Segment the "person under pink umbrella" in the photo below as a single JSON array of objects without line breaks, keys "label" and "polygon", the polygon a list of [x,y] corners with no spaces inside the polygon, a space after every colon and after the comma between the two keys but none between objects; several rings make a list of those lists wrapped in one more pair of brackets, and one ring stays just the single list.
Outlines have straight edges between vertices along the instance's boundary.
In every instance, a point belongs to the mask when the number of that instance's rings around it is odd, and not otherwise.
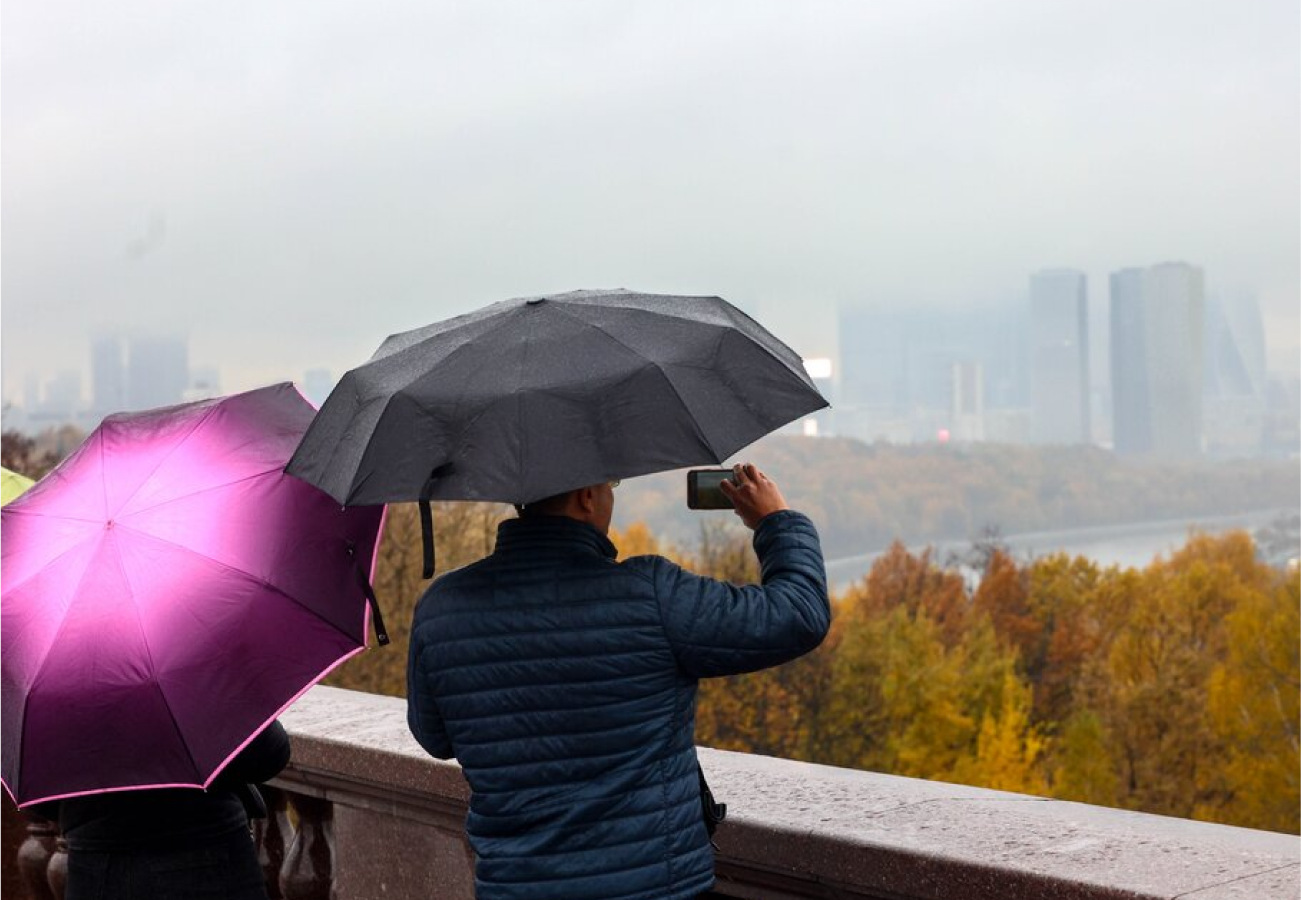
[{"label": "person under pink umbrella", "polygon": [[109,418],[63,463],[0,513],[3,584],[0,594],[0,779],[19,806],[56,816],[69,842],[67,900],[86,897],[170,900],[205,897],[251,900],[267,896],[247,824],[261,804],[252,784],[274,777],[289,761],[289,742],[276,717],[309,687],[365,646],[372,615],[380,643],[387,642],[369,580],[382,519],[381,506],[344,510],[321,491],[281,471],[315,412],[289,383],[222,398]]}]

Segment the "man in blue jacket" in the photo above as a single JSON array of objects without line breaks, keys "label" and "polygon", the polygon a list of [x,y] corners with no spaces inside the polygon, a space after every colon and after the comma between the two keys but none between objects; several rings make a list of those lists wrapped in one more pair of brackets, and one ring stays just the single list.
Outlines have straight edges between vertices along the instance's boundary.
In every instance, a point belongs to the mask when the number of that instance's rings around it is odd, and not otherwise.
[{"label": "man in blue jacket", "polygon": [[645,555],[619,563],[607,534],[613,507],[613,484],[591,485],[529,506],[500,526],[494,554],[437,580],[420,600],[413,622],[408,673],[409,727],[422,746],[436,758],[458,758],[472,792],[466,830],[476,857],[476,895],[481,900],[672,900],[694,897],[713,886],[713,855],[703,819],[694,738],[697,679],[755,671],[794,659],[818,646],[829,628],[830,610],[820,541],[810,519],[788,508],[776,484],[754,466],[739,465],[723,488],[748,527],[761,565],[762,585],[743,587],[694,575],[665,558]]}]

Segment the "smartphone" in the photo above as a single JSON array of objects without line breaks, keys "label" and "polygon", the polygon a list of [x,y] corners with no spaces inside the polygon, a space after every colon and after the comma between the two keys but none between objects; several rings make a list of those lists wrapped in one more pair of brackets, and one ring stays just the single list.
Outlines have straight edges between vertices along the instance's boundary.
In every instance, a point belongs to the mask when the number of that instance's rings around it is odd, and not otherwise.
[{"label": "smartphone", "polygon": [[687,504],[689,509],[733,509],[733,503],[723,492],[720,486],[721,481],[732,478],[733,470],[728,468],[690,470],[687,474]]}]

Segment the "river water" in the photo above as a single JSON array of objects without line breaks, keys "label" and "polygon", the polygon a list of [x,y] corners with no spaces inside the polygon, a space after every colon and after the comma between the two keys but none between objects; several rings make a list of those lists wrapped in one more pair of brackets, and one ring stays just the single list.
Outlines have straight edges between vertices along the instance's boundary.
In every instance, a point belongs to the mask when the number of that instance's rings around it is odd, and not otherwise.
[{"label": "river water", "polygon": [[[1283,515],[1296,515],[1296,509],[1272,509],[1250,513],[1024,533],[1003,536],[1001,540],[1019,560],[1061,552],[1090,558],[1102,566],[1145,567],[1158,555],[1168,554],[1182,546],[1193,530],[1214,534],[1234,530],[1252,530],[1268,525]],[[826,561],[831,590],[840,590],[867,574],[872,564],[885,551],[879,551]],[[935,550],[935,557],[941,560],[951,554],[966,554],[972,546],[971,539],[929,543]],[[909,551],[918,552],[929,544],[908,545]]]}]

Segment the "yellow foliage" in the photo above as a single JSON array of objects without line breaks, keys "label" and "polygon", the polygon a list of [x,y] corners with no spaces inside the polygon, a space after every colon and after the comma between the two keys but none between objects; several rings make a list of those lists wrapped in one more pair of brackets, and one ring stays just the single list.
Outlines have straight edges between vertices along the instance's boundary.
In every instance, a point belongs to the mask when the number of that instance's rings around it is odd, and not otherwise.
[{"label": "yellow foliage", "polygon": [[[897,544],[879,559],[867,577],[835,599],[832,633],[819,650],[786,666],[744,676],[703,681],[698,694],[697,741],[705,745],[1090,802],[1297,833],[1301,761],[1301,588],[1296,571],[1287,576],[1258,562],[1248,535],[1192,536],[1183,549],[1140,570],[1108,568],[1060,555],[1020,564],[998,551],[990,555],[984,584],[970,590],[961,574]],[[412,610],[427,585],[420,577],[420,528],[414,505],[391,507],[374,581],[394,644],[359,655],[331,676],[328,683],[403,696],[407,643]],[[705,575],[738,583],[756,582],[760,576],[747,530],[709,519],[688,552],[666,544],[639,522],[610,535],[623,557],[659,553]],[[491,553],[497,524],[510,509],[486,504],[439,504],[435,516],[440,572]]]},{"label": "yellow foliage", "polygon": [[1227,816],[1237,823],[1251,827],[1298,833],[1301,829],[1301,789],[1298,782],[1301,760],[1301,647],[1296,638],[1301,629],[1301,583],[1296,569],[1268,591],[1253,592],[1227,619],[1228,654],[1211,675],[1209,704],[1212,724],[1224,741],[1224,777],[1228,794],[1221,808],[1198,808],[1199,817]]},{"label": "yellow foliage", "polygon": [[1040,761],[1046,745],[1045,739],[1030,721],[1030,691],[1010,670],[1005,673],[1002,688],[1002,703],[997,710],[986,713],[981,723],[974,756],[966,756],[959,761],[953,772],[954,780],[993,789],[1043,795],[1047,793],[1047,785]]},{"label": "yellow foliage", "polygon": [[660,543],[645,524],[639,521],[632,524],[622,531],[612,527],[609,532],[609,538],[618,550],[620,559],[625,559],[636,556],[647,555],[663,555]]}]

